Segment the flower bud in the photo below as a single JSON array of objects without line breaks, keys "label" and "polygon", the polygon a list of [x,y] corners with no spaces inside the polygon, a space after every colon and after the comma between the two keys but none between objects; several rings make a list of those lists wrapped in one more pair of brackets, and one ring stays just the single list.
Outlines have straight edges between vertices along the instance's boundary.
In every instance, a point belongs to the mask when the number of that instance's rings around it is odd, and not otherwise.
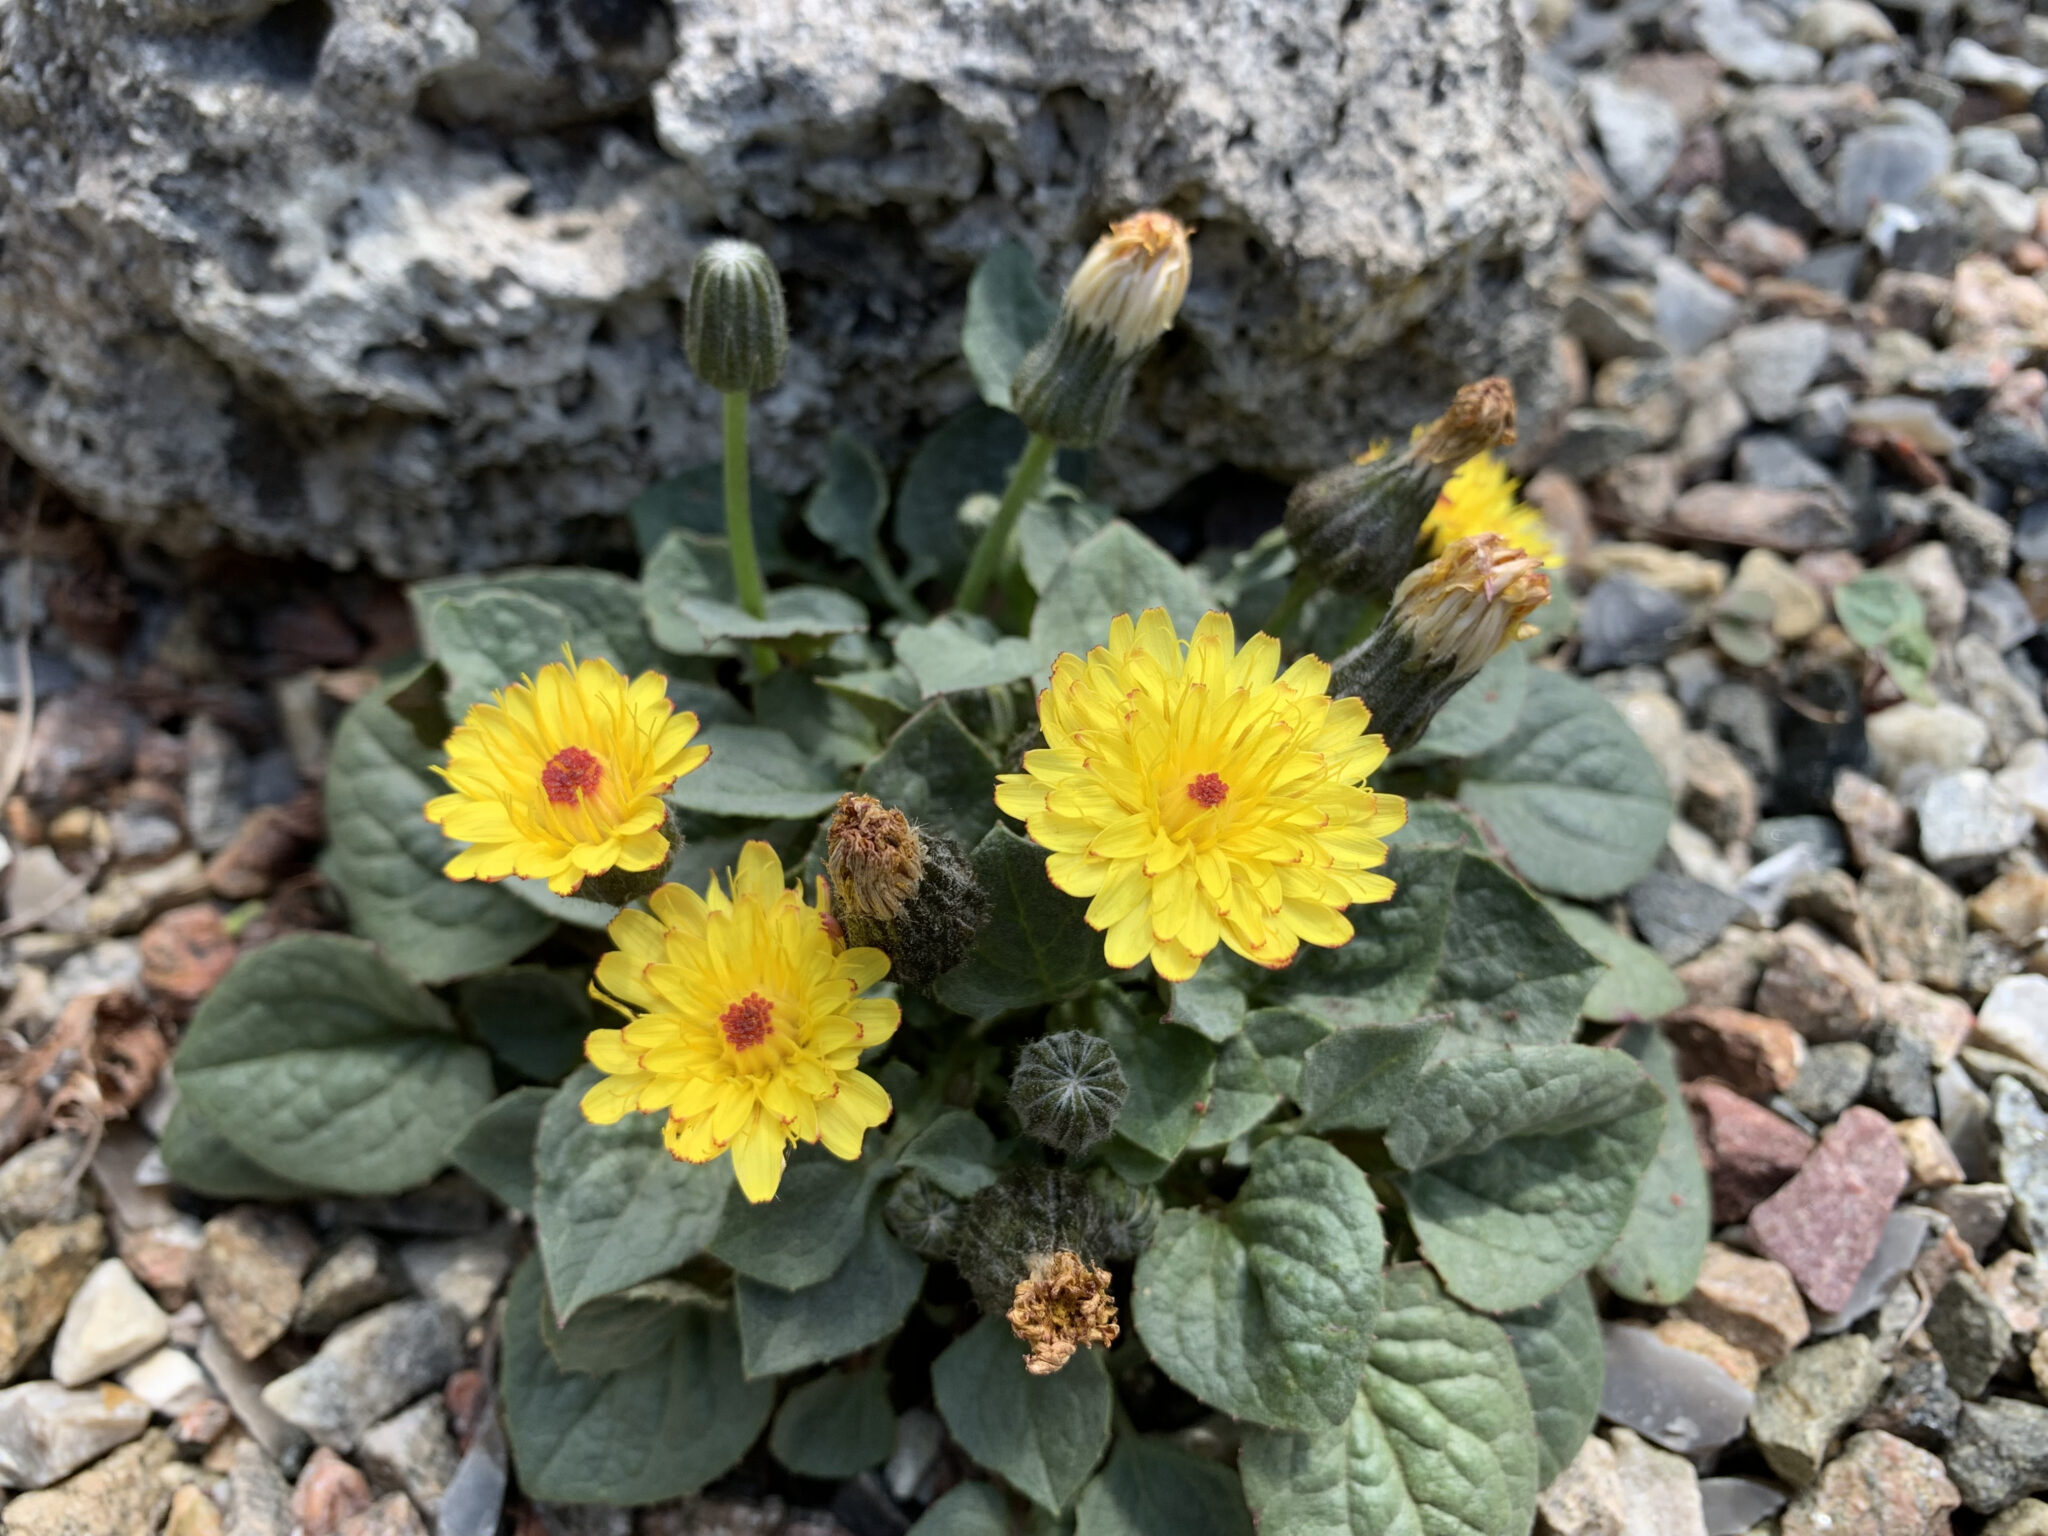
[{"label": "flower bud", "polygon": [[685,351],[693,372],[723,394],[752,394],[772,388],[782,376],[788,349],[788,325],[779,276],[766,252],[751,242],[726,238],[704,247],[693,265],[684,324]]},{"label": "flower bud", "polygon": [[1041,1376],[1057,1373],[1080,1348],[1112,1345],[1120,1334],[1116,1306],[1110,1294],[1110,1272],[1088,1265],[1070,1250],[1033,1256],[1027,1276],[1016,1284],[1012,1306],[1006,1316],[1016,1337],[1031,1346],[1025,1363],[1028,1373]]},{"label": "flower bud", "polygon": [[883,1218],[891,1233],[920,1256],[931,1260],[953,1256],[962,1209],[959,1203],[921,1173],[913,1170],[898,1179],[883,1206]]},{"label": "flower bud", "polygon": [[833,909],[850,945],[880,949],[890,957],[892,978],[902,985],[924,989],[964,960],[989,915],[990,904],[960,846],[948,836],[912,825],[902,813],[866,795],[843,795],[827,830],[826,866],[833,893]]},{"label": "flower bud", "polygon": [[1113,1048],[1100,1037],[1074,1030],[1042,1036],[1025,1047],[1011,1079],[1010,1103],[1028,1135],[1070,1156],[1080,1156],[1111,1134],[1127,1094],[1127,1083]]},{"label": "flower bud", "polygon": [[1509,643],[1536,634],[1526,618],[1550,599],[1549,581],[1536,559],[1488,532],[1456,541],[1442,556],[1410,573],[1399,585],[1386,618],[1368,639],[1334,666],[1332,696],[1353,695],[1364,700],[1391,751],[1411,746],[1452,696]]},{"label": "flower bud", "polygon": [[1164,1204],[1154,1186],[1131,1184],[1107,1168],[1098,1167],[1089,1173],[1087,1181],[1094,1212],[1092,1232],[1098,1257],[1111,1260],[1134,1259],[1150,1245]]},{"label": "flower bud", "polygon": [[574,894],[577,898],[619,908],[650,895],[665,881],[676,854],[683,847],[684,838],[677,824],[673,807],[666,808],[662,834],[667,844],[667,852],[659,863],[645,870],[634,871],[615,866],[598,874],[587,876]]},{"label": "flower bud", "polygon": [[1191,270],[1188,229],[1169,214],[1152,209],[1119,222],[1094,245],[1069,283],[1054,328],[1023,358],[1012,383],[1013,409],[1031,431],[1067,447],[1090,448],[1101,442],[1113,428],[1143,357],[1172,324],[1186,294]]},{"label": "flower bud", "polygon": [[1324,587],[1356,597],[1381,598],[1390,593],[1412,567],[1424,521],[1458,467],[1485,449],[1515,441],[1515,400],[1511,384],[1495,376],[1460,388],[1449,410],[1419,431],[1404,449],[1323,472],[1295,487],[1285,510],[1285,527],[1300,566],[1313,572]]}]

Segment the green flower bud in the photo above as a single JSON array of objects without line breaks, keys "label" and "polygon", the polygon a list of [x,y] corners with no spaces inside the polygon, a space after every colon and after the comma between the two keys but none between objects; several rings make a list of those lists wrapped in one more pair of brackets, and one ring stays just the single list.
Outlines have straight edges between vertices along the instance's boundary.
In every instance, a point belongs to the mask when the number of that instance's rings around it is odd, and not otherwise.
[{"label": "green flower bud", "polygon": [[1138,368],[1151,347],[1172,324],[1187,291],[1191,267],[1187,228],[1170,215],[1153,209],[1119,222],[1095,244],[1070,281],[1054,328],[1026,355],[1011,384],[1015,414],[1036,434],[1067,447],[1086,448],[1099,444],[1113,429]]},{"label": "green flower bud", "polygon": [[1148,1185],[1133,1185],[1106,1168],[1093,1169],[1087,1177],[1089,1191],[1095,1206],[1094,1236],[1099,1256],[1111,1260],[1133,1260],[1150,1245],[1163,1207],[1158,1190]]},{"label": "green flower bud", "polygon": [[924,989],[964,960],[989,915],[990,905],[965,854],[949,836],[913,826],[903,814],[868,796],[848,794],[841,799],[827,831],[826,867],[833,894],[833,912],[851,945],[878,948],[891,957],[891,978],[908,987]]},{"label": "green flower bud", "polygon": [[955,1250],[962,1211],[961,1205],[920,1172],[912,1171],[898,1179],[883,1206],[883,1218],[890,1231],[911,1250],[928,1259],[949,1258]]},{"label": "green flower bud", "polygon": [[1027,1134],[1070,1156],[1080,1156],[1111,1135],[1129,1088],[1113,1048],[1100,1037],[1071,1030],[1044,1036],[1026,1045],[1011,1079],[1010,1102]]},{"label": "green flower bud", "polygon": [[684,326],[685,351],[694,373],[723,394],[752,394],[772,388],[781,378],[788,352],[788,328],[781,282],[767,253],[752,242],[728,239],[715,241],[701,250],[692,268]]},{"label": "green flower bud", "polygon": [[1487,448],[1514,441],[1515,401],[1512,386],[1503,378],[1490,378],[1460,388],[1449,411],[1425,428],[1400,453],[1370,453],[1362,461],[1329,470],[1298,485],[1288,500],[1284,522],[1299,565],[1329,589],[1357,597],[1385,598],[1412,568],[1423,524],[1447,482],[1465,462]]},{"label": "green flower bud", "polygon": [[663,833],[668,846],[667,854],[659,864],[646,870],[631,871],[616,867],[599,874],[586,877],[574,893],[577,898],[619,908],[650,895],[667,879],[669,869],[684,841],[672,808],[667,810]]}]

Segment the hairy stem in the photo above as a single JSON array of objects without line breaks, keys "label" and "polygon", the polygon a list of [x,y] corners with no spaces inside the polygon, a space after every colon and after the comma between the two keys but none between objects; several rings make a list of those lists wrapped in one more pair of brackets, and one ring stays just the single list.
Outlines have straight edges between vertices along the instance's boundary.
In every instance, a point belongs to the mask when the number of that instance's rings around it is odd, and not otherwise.
[{"label": "hairy stem", "polygon": [[995,517],[982,534],[956,594],[956,607],[964,611],[977,610],[996,572],[1023,508],[1039,490],[1057,446],[1052,440],[1034,432],[1012,474]]}]

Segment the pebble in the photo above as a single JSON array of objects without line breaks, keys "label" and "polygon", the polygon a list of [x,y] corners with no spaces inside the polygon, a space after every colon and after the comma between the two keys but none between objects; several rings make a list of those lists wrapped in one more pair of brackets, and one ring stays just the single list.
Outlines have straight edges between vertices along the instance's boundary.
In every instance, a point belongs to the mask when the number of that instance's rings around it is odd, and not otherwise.
[{"label": "pebble", "polygon": [[1864,1096],[1871,1105],[1886,1114],[1901,1119],[1933,1116],[1937,1108],[1931,1057],[1926,1043],[1887,1024],[1881,1024],[1873,1037],[1875,1051],[1871,1077]]},{"label": "pebble", "polygon": [[1608,77],[1594,75],[1583,81],[1589,115],[1600,142],[1602,154],[1623,193],[1631,201],[1643,201],[1655,193],[1678,158],[1684,132],[1674,109],[1659,95],[1622,84]]},{"label": "pebble", "polygon": [[290,1506],[291,1490],[273,1460],[255,1440],[244,1438],[235,1442],[228,1467],[230,1522],[226,1536],[290,1536],[294,1524]]},{"label": "pebble", "polygon": [[1717,737],[1696,731],[1686,737],[1686,776],[1681,807],[1686,818],[1720,844],[1747,844],[1758,820],[1758,792],[1755,781],[1736,753]]},{"label": "pebble", "polygon": [[1592,672],[1633,665],[1654,664],[1662,660],[1684,638],[1692,620],[1691,609],[1683,600],[1631,576],[1617,574],[1602,581],[1586,596],[1579,618],[1580,649],[1576,664],[1581,671]]},{"label": "pebble", "polygon": [[[1758,923],[1775,928],[1783,919],[1789,906],[1800,893],[1814,883],[1849,879],[1843,870],[1816,867],[1818,857],[1810,844],[1797,844],[1758,862],[1737,882],[1734,893],[1748,905]],[[1854,883],[1849,880],[1848,891],[1853,903]]]},{"label": "pebble", "polygon": [[1615,1323],[1604,1324],[1605,1371],[1600,1414],[1682,1455],[1728,1444],[1741,1437],[1754,1397],[1720,1367],[1698,1355],[1659,1340],[1646,1329]]},{"label": "pebble", "polygon": [[1997,775],[2000,785],[2033,816],[2038,827],[2048,827],[2048,741],[2031,741],[2023,744],[2010,755],[2007,764]]},{"label": "pebble", "polygon": [[1975,1027],[1975,1014],[1958,998],[1913,982],[1887,982],[1880,986],[1879,1011],[1883,1025],[1922,1041],[1937,1072],[1950,1064]]},{"label": "pebble", "polygon": [[2028,973],[2001,979],[1991,990],[1978,1011],[1972,1044],[1998,1051],[2043,1072],[2048,1072],[2048,977]]},{"label": "pebble", "polygon": [[1687,1082],[1684,1091],[1708,1170],[1713,1198],[1713,1219],[1718,1223],[1742,1222],[1758,1203],[1773,1193],[1795,1174],[1815,1147],[1814,1139],[1788,1121],[1716,1082]]},{"label": "pebble", "polygon": [[1871,1048],[1858,1042],[1830,1042],[1811,1048],[1799,1076],[1785,1094],[1786,1101],[1809,1120],[1821,1126],[1831,1122],[1864,1095],[1876,1059]]},{"label": "pebble", "polygon": [[1616,1428],[1608,1435],[1614,1452],[1616,1477],[1622,1491],[1625,1517],[1621,1529],[1622,1536],[1707,1536],[1696,1471],[1684,1457],[1654,1447],[1626,1428]]},{"label": "pebble", "polygon": [[1850,854],[1858,867],[1867,866],[1879,853],[1904,847],[1911,830],[1906,808],[1884,786],[1851,770],[1838,774],[1832,791],[1831,808],[1847,836]]},{"label": "pebble", "polygon": [[1991,1100],[1987,1092],[1980,1088],[1959,1059],[1936,1075],[1936,1087],[1940,1125],[1968,1178],[1981,1181],[1993,1177]]},{"label": "pebble", "polygon": [[1630,918],[1639,936],[1668,964],[1678,964],[1700,953],[1731,925],[1749,916],[1749,905],[1730,892],[1691,876],[1653,870],[1628,889],[1627,900]]},{"label": "pebble", "polygon": [[487,1411],[446,1492],[437,1516],[437,1536],[495,1536],[509,1479],[508,1459],[496,1414]]},{"label": "pebble", "polygon": [[1918,981],[1930,986],[1953,990],[1961,981],[1969,917],[1962,897],[1942,879],[1903,855],[1881,851],[1866,864],[1859,889],[1862,909],[1873,946],[1878,974],[1889,981]]},{"label": "pebble", "polygon": [[1861,229],[1875,208],[1888,204],[1911,205],[1949,168],[1952,147],[1949,132],[1938,116],[1908,101],[1887,102],[1887,119],[1855,131],[1843,142],[1835,161],[1835,221],[1841,229]]},{"label": "pebble", "polygon": [[1805,82],[1818,78],[1823,60],[1816,50],[1772,35],[1734,0],[1700,0],[1693,17],[1694,29],[1703,48],[1735,76],[1755,84]]},{"label": "pebble", "polygon": [[63,1387],[78,1387],[97,1380],[157,1349],[170,1338],[170,1320],[119,1259],[107,1259],[94,1268],[74,1295],[55,1338],[50,1375]]},{"label": "pebble", "polygon": [[1869,1338],[1851,1332],[1801,1349],[1767,1372],[1759,1386],[1750,1420],[1751,1437],[1772,1470],[1797,1488],[1813,1483],[1835,1438],[1874,1404],[1888,1376]]},{"label": "pebble", "polygon": [[511,1269],[515,1238],[514,1229],[502,1224],[485,1232],[416,1240],[401,1247],[397,1258],[416,1292],[453,1310],[466,1324],[481,1322]]},{"label": "pebble", "polygon": [[2004,518],[1951,489],[1938,487],[1927,493],[1928,502],[1935,512],[1937,528],[1954,561],[1958,575],[1967,587],[1975,588],[1993,579],[2005,576],[2011,560],[2013,532]]},{"label": "pebble", "polygon": [[312,1269],[305,1280],[292,1330],[315,1337],[323,1335],[356,1315],[406,1294],[405,1274],[387,1248],[371,1235],[359,1232],[348,1235]]},{"label": "pebble", "polygon": [[117,1386],[101,1386],[77,1392],[50,1381],[35,1381],[0,1390],[0,1488],[43,1488],[143,1434],[150,1422],[150,1406]]},{"label": "pebble", "polygon": [[1904,581],[1921,601],[1926,624],[1932,638],[1951,639],[1960,629],[1968,611],[1968,593],[1948,546],[1936,540],[1917,544],[1885,565],[1884,570]]},{"label": "pebble", "polygon": [[57,1330],[72,1299],[97,1262],[105,1247],[105,1224],[95,1214],[73,1222],[32,1227],[15,1238],[0,1254],[0,1383],[11,1381]]},{"label": "pebble", "polygon": [[1589,1435],[1572,1461],[1536,1496],[1540,1528],[1548,1536],[1621,1536],[1628,1513],[1625,1494],[1618,1473],[1613,1447],[1598,1435]]},{"label": "pebble", "polygon": [[1787,1184],[1750,1212],[1750,1235],[1761,1253],[1784,1264],[1816,1306],[1826,1311],[1843,1307],[1875,1252],[1892,1206],[1903,1190],[1909,1174],[1889,1122],[1873,1110],[1850,1108],[1826,1131],[1814,1153]]},{"label": "pebble", "polygon": [[1807,1339],[1811,1327],[1799,1290],[1790,1273],[1779,1263],[1746,1255],[1717,1242],[1708,1245],[1694,1289],[1679,1306],[1678,1312],[1752,1353],[1766,1367],[1776,1364]]},{"label": "pebble", "polygon": [[1830,941],[1808,923],[1794,922],[1779,932],[1779,954],[1762,972],[1754,1004],[1759,1013],[1784,1020],[1810,1042],[1821,1043],[1858,1039],[1867,1033],[1877,1018],[1879,978],[1859,956]]},{"label": "pebble", "polygon": [[91,1191],[82,1176],[90,1152],[82,1136],[61,1131],[31,1143],[0,1165],[0,1232],[10,1237],[37,1223],[74,1221],[92,1209]]},{"label": "pebble", "polygon": [[[43,1490],[22,1494],[5,1505],[5,1528],[10,1536],[134,1536],[153,1531],[177,1501],[166,1475],[176,1453],[170,1435],[153,1429],[68,1480]],[[179,1529],[174,1514],[164,1536],[213,1536],[220,1527]]]},{"label": "pebble", "polygon": [[1935,1121],[1927,1116],[1915,1116],[1896,1122],[1895,1131],[1909,1170],[1908,1192],[1917,1192],[1940,1189],[1964,1183],[1965,1175],[1958,1159]]},{"label": "pebble", "polygon": [[182,1485],[173,1492],[164,1528],[164,1536],[224,1536],[224,1521],[218,1506],[197,1485]]},{"label": "pebble", "polygon": [[1932,1190],[1927,1204],[1951,1220],[1957,1233],[1981,1259],[2005,1227],[2013,1206],[2012,1192],[2002,1184],[1957,1182]]},{"label": "pebble", "polygon": [[2008,129],[1989,124],[1964,129],[1956,135],[1955,160],[1959,168],[1991,176],[2021,189],[2031,188],[2039,178],[2038,162],[2022,148],[2018,135]]},{"label": "pebble", "polygon": [[1980,866],[2021,845],[2033,834],[2033,816],[1983,769],[1969,768],[1936,777],[1920,795],[1917,806],[1922,857],[1933,867],[1965,868]]},{"label": "pebble", "polygon": [[1831,490],[1788,490],[1726,482],[1707,482],[1683,491],[1665,514],[1659,530],[1672,537],[1770,549],[1787,554],[1849,547],[1855,540],[1855,522],[1840,496]]},{"label": "pebble", "polygon": [[261,1399],[261,1393],[277,1373],[246,1360],[229,1345],[216,1327],[207,1327],[201,1338],[197,1353],[198,1361],[225,1398],[234,1416],[269,1456],[280,1462],[295,1462],[307,1447],[305,1434],[274,1413]]},{"label": "pebble", "polygon": [[290,1327],[302,1297],[301,1281],[312,1261],[317,1245],[302,1224],[284,1212],[242,1205],[206,1223],[201,1251],[194,1267],[193,1282],[209,1319],[242,1358],[252,1360],[275,1344]]},{"label": "pebble", "polygon": [[462,1331],[454,1315],[435,1302],[414,1300],[391,1303],[343,1325],[324,1342],[314,1359],[272,1382],[262,1393],[264,1405],[323,1444],[346,1453],[371,1425],[440,1383],[463,1363]]},{"label": "pebble", "polygon": [[1845,49],[1863,44],[1896,42],[1898,37],[1897,31],[1881,10],[1867,0],[1816,0],[1799,15],[1793,32],[1794,40],[1830,56]]},{"label": "pebble", "polygon": [[1770,631],[1780,641],[1789,644],[1805,640],[1828,619],[1827,605],[1818,590],[1775,552],[1760,548],[1747,551],[1737,566],[1732,588],[1760,591],[1770,600]]},{"label": "pebble", "polygon": [[1983,761],[1989,744],[1989,728],[1966,708],[1949,702],[1928,706],[1907,702],[1869,716],[1864,725],[1879,778],[1896,793],[1910,798],[1938,776],[1973,767]]},{"label": "pebble", "polygon": [[337,1527],[336,1536],[429,1536],[428,1529],[411,1503],[403,1493],[393,1493],[378,1501],[368,1509]]},{"label": "pebble", "polygon": [[1744,929],[1731,929],[1698,957],[1674,969],[1692,1004],[1750,1008],[1763,968],[1777,950],[1775,935]]},{"label": "pebble", "polygon": [[1978,1279],[1964,1272],[1951,1278],[1934,1299],[1923,1326],[1940,1355],[1953,1388],[1965,1399],[1981,1398],[2013,1349],[2014,1335],[2009,1321]]},{"label": "pebble", "polygon": [[1764,1100],[1791,1087],[1808,1055],[1805,1039],[1783,1021],[1736,1008],[1707,1005],[1686,1007],[1666,1017],[1664,1029],[1677,1053],[1683,1078],[1714,1077],[1750,1098]]},{"label": "pebble", "polygon": [[1984,1528],[1983,1536],[2048,1536],[2048,1503],[2030,1499],[2023,1499],[1994,1517]]},{"label": "pebble", "polygon": [[141,932],[138,942],[142,963],[142,979],[152,992],[182,1001],[195,1002],[206,996],[233,965],[239,949],[218,910],[208,903],[176,907],[152,920]]},{"label": "pebble", "polygon": [[1959,84],[1987,87],[2000,94],[2015,106],[2021,106],[2048,81],[2048,71],[2019,58],[1995,52],[1971,38],[1956,38],[1950,44],[1941,66],[1941,75]]},{"label": "pebble", "polygon": [[1994,1398],[1982,1403],[1966,1403],[1960,1412],[1957,1432],[1945,1456],[1947,1471],[1967,1508],[1982,1514],[1999,1510],[2021,1495],[2048,1489],[2048,1408],[2010,1398]]},{"label": "pebble", "polygon": [[1858,1421],[1859,1428],[1881,1430],[1928,1448],[1940,1448],[1953,1436],[1962,1401],[1950,1386],[1941,1359],[1929,1356],[1903,1355],[1896,1361],[1876,1404]]},{"label": "pebble", "polygon": [[2048,1254],[2048,1117],[2032,1093],[2012,1077],[1999,1077],[1991,1086],[1992,1118],[1998,1134],[1997,1176],[2013,1192],[2015,1226],[2030,1250]]},{"label": "pebble", "polygon": [[381,1485],[400,1487],[427,1517],[434,1518],[457,1471],[459,1452],[440,1395],[431,1393],[412,1406],[366,1430],[358,1444],[358,1458],[366,1472]]},{"label": "pebble", "polygon": [[372,1503],[370,1487],[362,1472],[324,1445],[313,1452],[301,1470],[291,1496],[290,1509],[299,1536],[332,1536],[348,1519],[368,1509]]},{"label": "pebble", "polygon": [[1817,320],[1788,317],[1740,328],[1729,338],[1732,380],[1756,419],[1770,424],[1790,419],[1827,360],[1830,343],[1829,327]]},{"label": "pebble", "polygon": [[1816,1313],[1813,1333],[1824,1338],[1838,1335],[1887,1303],[1901,1280],[1912,1271],[1937,1221],[1930,1213],[1910,1206],[1893,1211],[1887,1218],[1875,1252],[1858,1277],[1847,1301],[1838,1309]]},{"label": "pebble", "polygon": [[1899,1437],[1869,1429],[1851,1437],[1838,1457],[1827,1465],[1816,1484],[1793,1501],[1780,1520],[1780,1536],[1942,1536],[1949,1528],[1948,1516],[1962,1500],[1939,1458]]},{"label": "pebble", "polygon": [[118,1379],[121,1385],[145,1401],[154,1411],[169,1416],[174,1416],[212,1393],[208,1379],[191,1355],[180,1349],[164,1346],[122,1371]]},{"label": "pebble", "polygon": [[1752,1352],[1687,1317],[1672,1312],[1656,1322],[1651,1331],[1658,1340],[1709,1360],[1744,1387],[1753,1391],[1763,1371],[1763,1365]]},{"label": "pebble", "polygon": [[1741,317],[1741,301],[1697,273],[1688,263],[1663,257],[1654,264],[1655,285],[1652,300],[1653,323],[1660,342],[1680,356],[1689,357],[1702,351],[1730,331]]}]

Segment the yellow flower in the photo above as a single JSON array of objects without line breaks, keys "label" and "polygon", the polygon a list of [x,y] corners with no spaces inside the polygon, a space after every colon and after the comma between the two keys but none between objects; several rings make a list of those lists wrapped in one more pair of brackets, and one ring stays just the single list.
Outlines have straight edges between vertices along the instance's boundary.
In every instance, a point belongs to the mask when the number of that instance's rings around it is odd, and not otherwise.
[{"label": "yellow flower", "polygon": [[1290,964],[1301,942],[1335,948],[1353,937],[1344,907],[1391,897],[1394,882],[1370,871],[1385,861],[1384,836],[1405,824],[1405,802],[1363,787],[1387,754],[1360,699],[1329,697],[1330,666],[1309,655],[1277,676],[1281,643],[1258,633],[1238,652],[1229,616],[1206,614],[1184,648],[1162,608],[1114,619],[1107,647],[1058,657],[1038,708],[1047,747],[1025,754],[1024,773],[999,777],[995,802],[1049,852],[1047,875],[1062,892],[1091,898],[1086,921],[1104,935],[1109,964],[1126,968],[1149,956],[1161,976],[1186,981],[1218,942],[1269,969]]},{"label": "yellow flower", "polygon": [[[1428,557],[1439,557],[1457,540],[1482,533],[1496,533],[1549,569],[1560,569],[1564,563],[1562,550],[1541,513],[1516,497],[1520,483],[1511,478],[1505,462],[1488,449],[1467,460],[1451,477],[1423,523],[1422,537]],[[1367,464],[1386,454],[1389,445],[1380,441],[1356,460]]]},{"label": "yellow flower", "polygon": [[884,1088],[857,1068],[860,1054],[891,1039],[901,1018],[896,1001],[858,997],[888,973],[889,959],[876,948],[844,948],[829,923],[822,881],[818,907],[807,905],[800,888],[786,888],[780,860],[768,843],[746,843],[727,897],[714,875],[701,897],[677,883],[662,886],[650,898],[651,913],[624,909],[608,929],[618,948],[599,961],[593,994],[628,1016],[626,1027],[591,1032],[586,1056],[606,1074],[580,1101],[586,1118],[596,1124],[613,1124],[630,1112],[668,1112],[662,1140],[676,1159],[703,1164],[729,1151],[745,1197],[758,1203],[775,1197],[791,1142],[820,1142],[842,1160],[859,1157],[865,1130],[886,1121],[892,1105]]},{"label": "yellow flower", "polygon": [[567,664],[553,663],[472,708],[448,740],[449,766],[435,769],[453,791],[428,801],[424,815],[453,838],[471,845],[448,861],[444,872],[455,880],[544,879],[559,896],[574,893],[585,877],[610,870],[645,871],[661,865],[668,854],[662,793],[709,758],[709,747],[690,745],[699,723],[691,712],[674,713],[662,675],[646,672],[630,683],[607,661],[590,658],[577,665],[565,645]]}]

